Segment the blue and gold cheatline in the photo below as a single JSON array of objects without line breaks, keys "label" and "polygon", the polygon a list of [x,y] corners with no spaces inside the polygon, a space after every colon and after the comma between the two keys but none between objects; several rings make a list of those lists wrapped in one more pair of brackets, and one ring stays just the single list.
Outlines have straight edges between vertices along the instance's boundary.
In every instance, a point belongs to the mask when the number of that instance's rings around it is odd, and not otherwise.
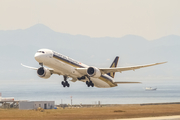
[{"label": "blue and gold cheatline", "polygon": [[[56,52],[53,52],[53,58],[54,58],[63,62],[77,68],[85,68],[85,67],[79,64],[80,63],[70,58],[67,58],[67,57]],[[117,84],[112,81],[112,80],[107,77],[103,75],[100,76],[102,77],[98,78],[107,83],[112,87],[117,86]],[[116,66],[118,65],[116,64],[115,64]]]}]

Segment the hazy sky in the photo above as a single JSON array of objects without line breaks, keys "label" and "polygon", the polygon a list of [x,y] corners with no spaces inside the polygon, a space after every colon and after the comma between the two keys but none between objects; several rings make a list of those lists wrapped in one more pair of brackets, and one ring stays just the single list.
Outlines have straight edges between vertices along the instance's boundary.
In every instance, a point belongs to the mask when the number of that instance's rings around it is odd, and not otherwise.
[{"label": "hazy sky", "polygon": [[121,37],[125,35],[130,34],[138,35],[144,37],[149,40],[156,39],[171,34],[180,35],[180,0],[0,0],[0,30],[7,30],[24,29],[39,23],[43,24],[58,32],[67,33],[75,35],[77,34],[86,35],[93,37],[103,37],[107,36],[114,37]]}]

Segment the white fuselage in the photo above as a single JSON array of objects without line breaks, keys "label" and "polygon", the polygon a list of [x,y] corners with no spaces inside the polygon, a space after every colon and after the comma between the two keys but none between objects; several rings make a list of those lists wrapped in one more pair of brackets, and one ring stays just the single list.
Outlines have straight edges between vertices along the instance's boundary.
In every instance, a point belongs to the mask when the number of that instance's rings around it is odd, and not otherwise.
[{"label": "white fuselage", "polygon": [[[78,68],[86,68],[90,67],[86,65],[70,58],[54,51],[47,49],[41,49],[35,54],[35,58],[37,62],[42,63],[46,66],[53,69],[53,71],[57,74],[61,75],[66,76],[77,79],[78,78],[84,76],[75,69]],[[114,82],[113,78],[105,74],[106,75],[101,75],[101,77],[97,78],[92,77],[90,78],[91,80],[94,84],[94,86],[102,88],[114,87],[118,85],[115,83]],[[78,81],[84,81],[82,82],[88,81],[88,78],[81,80]]]}]

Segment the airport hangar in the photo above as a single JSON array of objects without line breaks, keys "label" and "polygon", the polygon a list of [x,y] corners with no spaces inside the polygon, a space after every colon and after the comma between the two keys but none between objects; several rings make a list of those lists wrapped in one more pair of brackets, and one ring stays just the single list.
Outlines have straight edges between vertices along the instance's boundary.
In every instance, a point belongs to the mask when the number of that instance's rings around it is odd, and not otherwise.
[{"label": "airport hangar", "polygon": [[20,101],[19,104],[19,109],[23,110],[24,109],[35,109],[39,108],[48,109],[54,109],[55,105],[55,102],[53,101]]}]

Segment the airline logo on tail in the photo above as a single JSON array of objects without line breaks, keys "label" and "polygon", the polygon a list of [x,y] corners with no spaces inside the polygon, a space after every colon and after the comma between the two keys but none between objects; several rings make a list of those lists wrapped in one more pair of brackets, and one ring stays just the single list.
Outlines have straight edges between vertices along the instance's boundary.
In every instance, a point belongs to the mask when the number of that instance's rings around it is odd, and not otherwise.
[{"label": "airline logo on tail", "polygon": [[[119,60],[119,59],[118,55],[114,60],[110,67],[111,68],[116,68]],[[115,72],[111,72],[106,75],[108,75],[113,78],[114,78],[115,74]]]}]

